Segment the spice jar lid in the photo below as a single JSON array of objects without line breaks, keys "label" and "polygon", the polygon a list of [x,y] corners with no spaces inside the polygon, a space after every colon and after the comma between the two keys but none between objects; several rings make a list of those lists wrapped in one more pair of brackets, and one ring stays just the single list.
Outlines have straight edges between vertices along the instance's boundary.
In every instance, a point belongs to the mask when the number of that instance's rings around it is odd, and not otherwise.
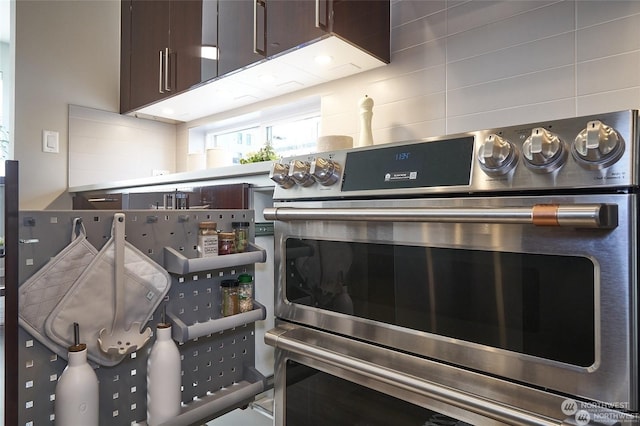
[{"label": "spice jar lid", "polygon": [[208,229],[216,229],[217,227],[217,223],[215,222],[200,222],[199,224],[199,228]]},{"label": "spice jar lid", "polygon": [[220,285],[222,286],[220,287],[234,287],[239,286],[239,284],[237,280],[233,279],[228,279],[230,280],[223,280]]},{"label": "spice jar lid", "polygon": [[247,274],[242,274],[238,276],[238,282],[241,283],[251,283],[253,279],[253,278],[251,275]]},{"label": "spice jar lid", "polygon": [[232,222],[232,228],[243,227],[249,227],[250,225],[250,223],[248,222]]},{"label": "spice jar lid", "polygon": [[231,232],[220,232],[219,235],[220,238],[223,239],[233,239],[235,238],[235,234]]}]

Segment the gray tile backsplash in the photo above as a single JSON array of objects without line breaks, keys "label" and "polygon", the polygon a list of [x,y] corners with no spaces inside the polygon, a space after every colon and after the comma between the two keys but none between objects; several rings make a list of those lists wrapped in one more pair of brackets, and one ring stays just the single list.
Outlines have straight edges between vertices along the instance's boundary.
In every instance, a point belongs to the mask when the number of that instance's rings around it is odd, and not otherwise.
[{"label": "gray tile backsplash", "polygon": [[479,84],[526,74],[530,74],[569,65],[573,65],[575,56],[575,36],[571,33],[565,33],[560,35],[521,44],[509,48],[448,63],[447,68],[447,75],[448,89],[453,90],[467,86]]},{"label": "gray tile backsplash", "polygon": [[534,1],[467,1],[448,8],[447,17],[448,34],[450,35],[489,25],[543,7],[556,2],[552,1],[532,0]]},{"label": "gray tile backsplash", "polygon": [[374,99],[373,133],[375,143],[385,143],[485,128],[640,107],[640,1],[606,1],[588,0],[566,1],[464,1],[392,0],[392,62],[387,66],[343,80],[327,84],[322,93],[322,134],[351,134],[356,142],[359,134],[357,102],[366,93]]},{"label": "gray tile backsplash", "polygon": [[577,60],[582,61],[634,51],[640,50],[640,14],[630,16],[581,29],[577,31]]},{"label": "gray tile backsplash", "polygon": [[577,28],[581,29],[586,27],[620,19],[622,17],[640,14],[640,1],[635,0],[617,1],[612,0],[608,1],[586,1],[582,0],[578,6],[577,11]]},{"label": "gray tile backsplash", "polygon": [[577,95],[587,95],[601,92],[618,90],[640,86],[640,51],[635,51],[629,53],[607,57],[590,61],[578,63],[577,68]]},{"label": "gray tile backsplash", "polygon": [[[448,37],[447,44],[447,53],[449,62],[489,53],[499,50],[572,31],[575,27],[575,11],[574,2],[558,2],[547,6],[534,9],[526,13],[523,13],[466,31],[453,34]],[[470,20],[474,20],[474,15],[468,15]]]}]

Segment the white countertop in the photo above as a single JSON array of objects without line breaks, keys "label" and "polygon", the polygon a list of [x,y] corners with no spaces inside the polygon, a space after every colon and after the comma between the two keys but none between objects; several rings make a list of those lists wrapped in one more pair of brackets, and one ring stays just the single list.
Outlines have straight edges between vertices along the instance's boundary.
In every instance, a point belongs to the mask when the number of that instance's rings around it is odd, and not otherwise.
[{"label": "white countertop", "polygon": [[127,192],[131,190],[152,190],[156,191],[182,189],[196,183],[200,186],[211,184],[244,183],[248,183],[256,187],[273,187],[274,183],[268,177],[273,161],[263,162],[229,166],[189,172],[184,172],[151,177],[101,183],[67,188],[69,193],[98,191]]}]

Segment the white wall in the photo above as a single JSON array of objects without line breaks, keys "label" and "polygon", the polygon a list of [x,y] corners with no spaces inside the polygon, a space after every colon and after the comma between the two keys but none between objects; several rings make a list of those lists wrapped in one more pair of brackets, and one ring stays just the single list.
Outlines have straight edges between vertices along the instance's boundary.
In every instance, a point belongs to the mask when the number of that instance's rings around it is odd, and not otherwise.
[{"label": "white wall", "polygon": [[113,112],[109,112],[73,105],[69,105],[69,142],[68,146],[69,158],[68,183],[70,188],[152,176],[157,172],[175,173],[175,153],[176,127],[170,124],[148,120],[143,120]]},{"label": "white wall", "polygon": [[[120,1],[112,0],[79,1],[55,0],[46,1],[18,0],[16,4],[15,125],[15,159],[19,161],[20,175],[20,209],[71,208],[71,200],[67,193],[68,147],[68,105],[73,104],[117,112],[119,102]],[[59,131],[61,148],[59,154],[43,153],[41,142],[43,129]]]},{"label": "white wall", "polygon": [[[183,128],[268,106],[298,96],[322,95],[322,134],[346,134],[358,138],[358,101],[365,93],[374,99],[373,131],[375,143],[387,143],[486,128],[640,107],[640,1],[457,1],[393,0],[392,5],[392,64],[362,74],[306,90],[295,95],[272,100],[180,126]],[[185,168],[186,141],[181,133],[178,161],[179,167]]]}]

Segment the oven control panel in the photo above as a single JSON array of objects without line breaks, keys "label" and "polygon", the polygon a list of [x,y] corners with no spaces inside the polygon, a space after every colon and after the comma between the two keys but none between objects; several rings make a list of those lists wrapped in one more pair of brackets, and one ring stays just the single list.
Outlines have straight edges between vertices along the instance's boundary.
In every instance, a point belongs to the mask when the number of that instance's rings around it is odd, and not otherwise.
[{"label": "oven control panel", "polygon": [[270,177],[276,184],[274,199],[318,199],[403,196],[516,191],[548,191],[555,190],[625,188],[639,186],[636,168],[638,136],[637,130],[638,110],[617,112],[470,132],[462,134],[313,154],[284,159],[272,167]]}]

